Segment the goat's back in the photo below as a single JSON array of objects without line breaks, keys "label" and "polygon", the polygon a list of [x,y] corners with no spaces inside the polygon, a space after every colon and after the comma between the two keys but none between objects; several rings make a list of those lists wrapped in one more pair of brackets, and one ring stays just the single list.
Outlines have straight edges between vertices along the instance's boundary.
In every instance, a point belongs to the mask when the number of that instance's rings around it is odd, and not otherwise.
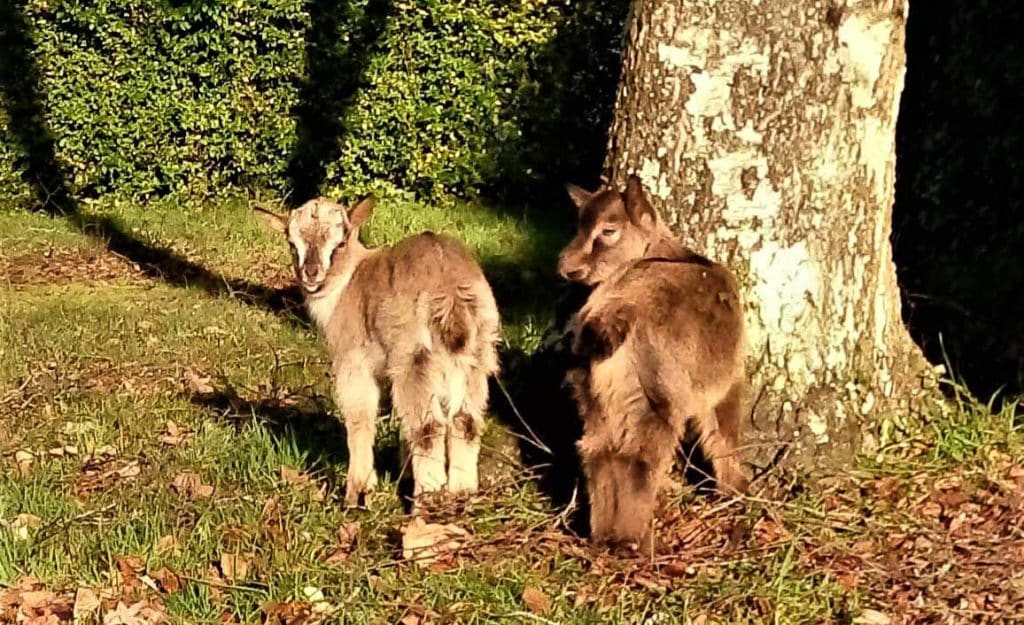
[{"label": "goat's back", "polygon": [[360,265],[354,274],[350,286],[364,303],[364,318],[369,336],[380,341],[388,353],[411,353],[425,348],[432,352],[462,355],[477,360],[477,365],[490,373],[497,370],[496,346],[500,324],[498,311],[492,292],[480,267],[463,245],[453,238],[428,232],[401,240],[391,248],[381,248]]},{"label": "goat's back", "polygon": [[742,309],[735,280],[726,268],[714,263],[657,259],[645,259],[632,264],[595,289],[581,313],[578,322],[577,352],[590,356],[593,392],[601,394],[607,399],[644,397],[644,403],[658,400],[658,396],[686,397],[697,411],[715,404],[743,374],[744,332]]}]

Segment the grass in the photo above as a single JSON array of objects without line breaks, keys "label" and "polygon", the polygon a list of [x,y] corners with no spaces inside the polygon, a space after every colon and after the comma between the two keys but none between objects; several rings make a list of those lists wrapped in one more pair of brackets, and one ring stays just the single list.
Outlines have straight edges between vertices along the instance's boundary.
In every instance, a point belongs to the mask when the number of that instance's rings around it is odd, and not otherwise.
[{"label": "grass", "polygon": [[[162,281],[123,262],[97,280],[87,269],[102,265],[102,245],[57,219],[21,213],[0,214],[0,257],[9,267],[34,267],[46,275],[0,286],[0,588],[32,582],[66,597],[79,588],[108,589],[129,603],[148,596],[173,623],[256,622],[324,610],[330,623],[682,623],[719,622],[796,623],[849,622],[877,610],[895,619],[912,612],[918,586],[904,566],[927,572],[941,568],[948,539],[982,546],[982,536],[997,537],[1010,556],[990,547],[962,557],[962,565],[1005,581],[1016,536],[1009,520],[986,530],[985,520],[1017,518],[995,498],[1024,492],[1015,477],[1024,443],[1007,412],[997,419],[966,398],[935,417],[928,435],[901,447],[901,455],[864,459],[854,472],[805,489],[787,483],[741,501],[718,501],[679,491],[666,512],[664,535],[675,554],[650,560],[621,560],[598,553],[565,531],[565,514],[545,497],[524,468],[506,460],[510,446],[498,422],[489,425],[484,492],[460,510],[435,510],[436,520],[456,523],[470,534],[460,552],[425,568],[403,559],[397,536],[407,521],[397,492],[394,425],[385,420],[377,444],[384,482],[361,510],[342,507],[346,457],[341,429],[332,417],[325,355],[315,334],[290,316],[250,305],[225,293]],[[564,232],[535,220],[470,204],[441,208],[401,202],[382,202],[366,235],[377,244],[426,228],[457,234],[474,250],[494,281],[506,315],[505,349],[530,353],[550,319],[554,287],[546,277]],[[165,247],[224,276],[271,283],[287,273],[284,245],[259,227],[241,200],[187,214],[171,205],[89,207],[92,217],[109,216],[134,237]],[[994,604],[984,575],[959,587],[964,599],[951,608],[941,576],[930,586],[925,608],[964,618],[1013,603]],[[894,535],[906,535],[905,563],[886,563]],[[185,473],[213,490],[200,497],[180,485]],[[959,503],[935,483],[955,478]],[[524,600],[527,588],[538,590],[549,606]],[[357,541],[339,537],[339,529],[358,524]],[[85,271],[73,264],[93,253]],[[990,555],[1004,558],[983,569]]]}]

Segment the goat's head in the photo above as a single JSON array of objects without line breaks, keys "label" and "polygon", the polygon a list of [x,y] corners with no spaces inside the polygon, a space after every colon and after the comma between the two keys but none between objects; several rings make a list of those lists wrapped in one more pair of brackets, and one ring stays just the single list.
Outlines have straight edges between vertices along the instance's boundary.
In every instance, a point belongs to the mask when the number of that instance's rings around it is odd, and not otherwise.
[{"label": "goat's head", "polygon": [[651,244],[670,234],[658,215],[646,198],[639,177],[630,175],[624,194],[613,188],[590,192],[571,184],[565,186],[578,211],[578,227],[576,236],[559,255],[558,271],[563,278],[589,285],[595,285],[603,281],[624,264],[641,259]]},{"label": "goat's head", "polygon": [[347,254],[354,248],[359,247],[358,230],[370,217],[375,201],[374,196],[366,196],[350,208],[324,198],[313,199],[291,211],[287,217],[259,208],[254,209],[269,227],[286,235],[292,254],[294,268],[303,290],[308,297],[316,297],[321,293],[332,267],[343,265]]}]

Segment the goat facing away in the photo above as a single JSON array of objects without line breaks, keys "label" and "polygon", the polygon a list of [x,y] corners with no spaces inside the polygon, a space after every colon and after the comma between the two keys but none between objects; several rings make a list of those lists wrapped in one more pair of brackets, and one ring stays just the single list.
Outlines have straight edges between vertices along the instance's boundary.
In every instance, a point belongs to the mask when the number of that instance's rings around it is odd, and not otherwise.
[{"label": "goat facing away", "polygon": [[477,263],[458,241],[428,232],[406,238],[391,247],[366,248],[359,240],[359,228],[370,218],[375,200],[369,195],[348,209],[324,198],[313,199],[292,211],[287,217],[256,209],[267,224],[287,237],[309,314],[325,335],[335,379],[334,398],[346,425],[349,459],[345,503],[354,506],[377,483],[373,451],[381,390],[389,386],[393,407],[399,419],[403,450],[410,454],[415,496],[444,490],[454,493],[474,492],[478,486],[478,461],[483,420],[488,401],[488,377],[498,371],[499,313],[490,287]]},{"label": "goat facing away", "polygon": [[591,533],[593,540],[648,550],[653,548],[652,524],[660,487],[667,477],[680,441],[695,429],[702,452],[710,460],[718,489],[727,493],[743,492],[748,484],[736,455],[745,388],[743,312],[736,282],[727,268],[698,255],[679,243],[646,198],[639,178],[630,175],[624,194],[613,188],[591,193],[572,185],[566,186],[579,211],[578,232],[559,257],[559,273],[565,278],[595,287],[573,321],[573,352],[579,365],[567,374],[583,421],[584,433],[578,444],[589,496]]}]

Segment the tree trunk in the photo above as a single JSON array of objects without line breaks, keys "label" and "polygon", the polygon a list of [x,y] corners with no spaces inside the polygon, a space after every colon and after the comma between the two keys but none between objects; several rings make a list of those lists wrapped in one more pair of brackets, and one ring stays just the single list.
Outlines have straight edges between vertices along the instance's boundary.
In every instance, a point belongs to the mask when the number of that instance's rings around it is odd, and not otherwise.
[{"label": "tree trunk", "polygon": [[904,327],[890,241],[895,155],[895,124],[905,69],[904,34],[907,0],[854,0],[814,3],[798,0],[635,0],[609,147],[609,178],[622,187],[629,172],[639,174],[656,206],[689,245],[728,265],[738,276],[746,298],[754,406],[745,441],[758,451],[747,454],[762,461],[786,445],[805,466],[883,443],[924,395],[929,369]]}]

